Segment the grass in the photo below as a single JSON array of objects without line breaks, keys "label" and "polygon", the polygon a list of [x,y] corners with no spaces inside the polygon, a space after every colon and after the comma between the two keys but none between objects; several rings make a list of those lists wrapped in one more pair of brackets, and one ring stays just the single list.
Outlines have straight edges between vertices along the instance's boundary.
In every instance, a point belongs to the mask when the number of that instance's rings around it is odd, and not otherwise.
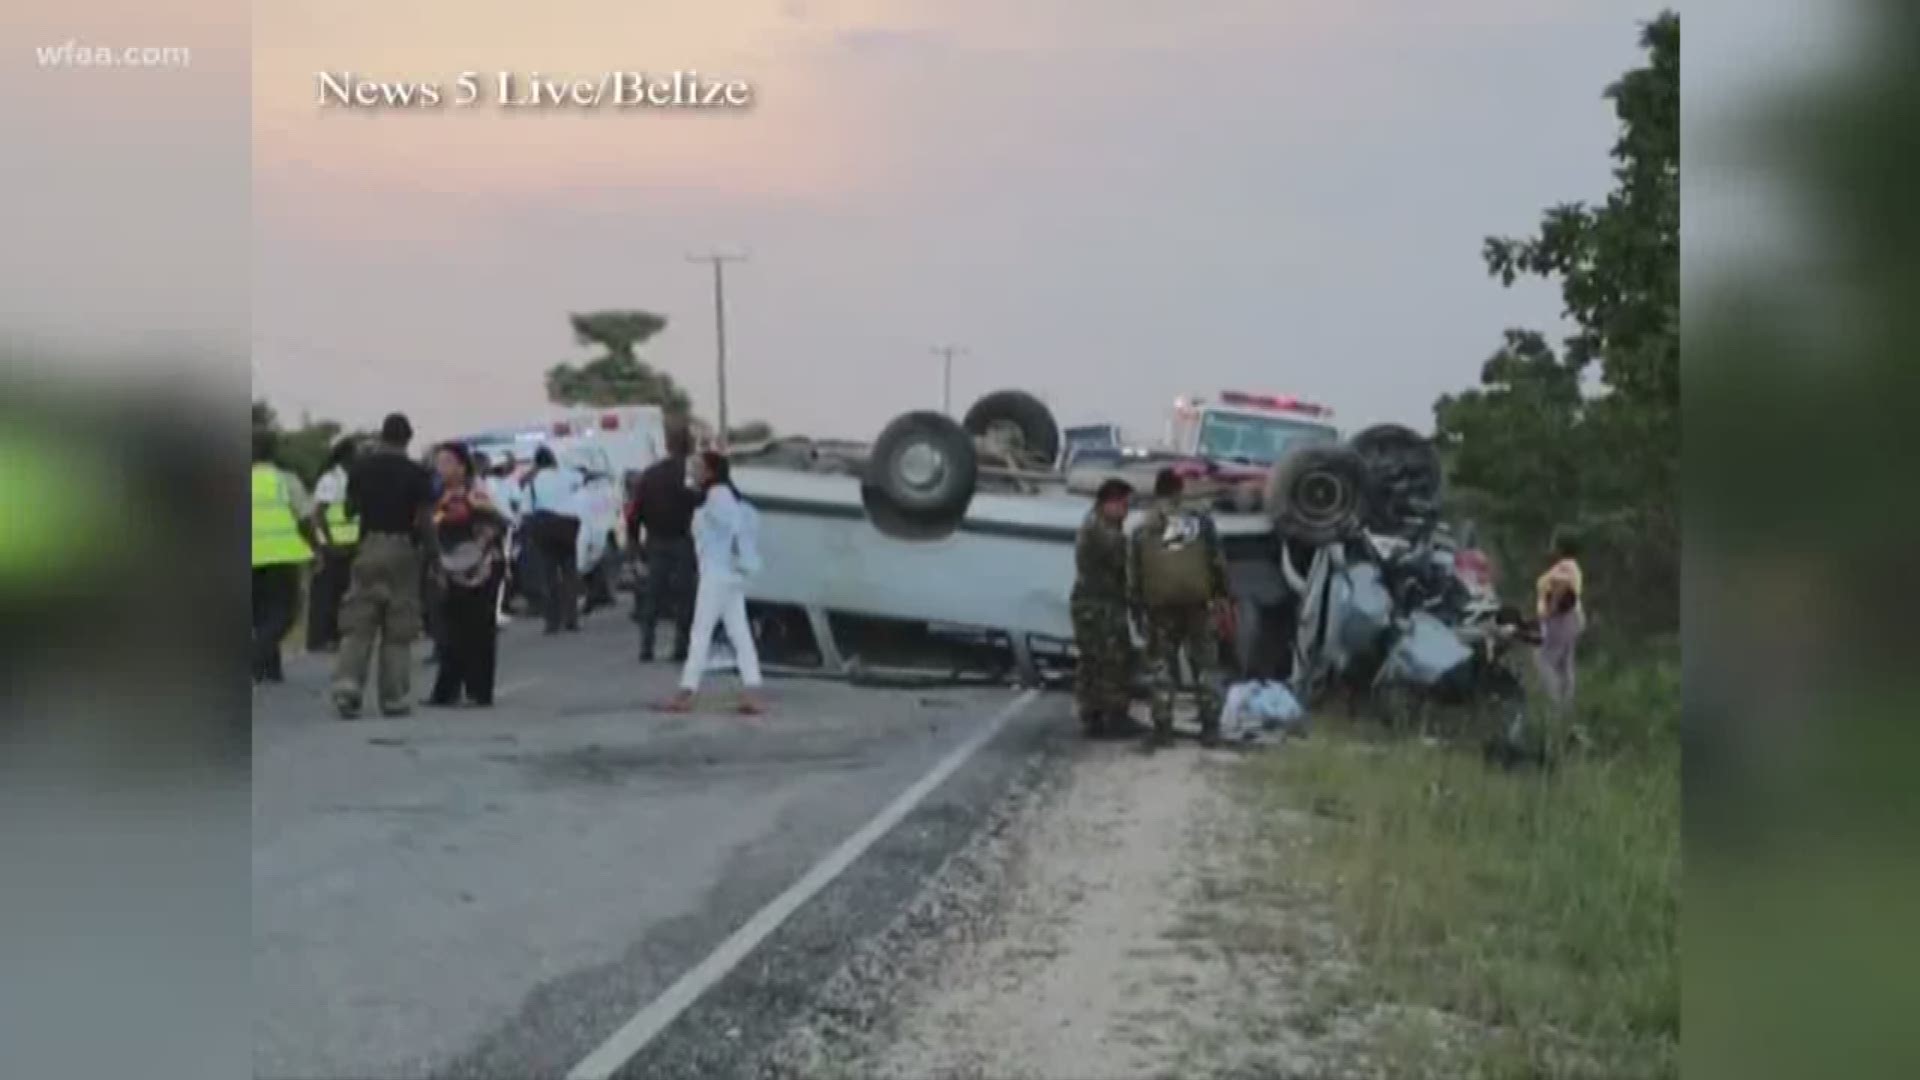
[{"label": "grass", "polygon": [[[1486,767],[1476,748],[1453,748],[1419,740],[1377,738],[1373,727],[1332,722],[1311,738],[1249,762],[1244,772],[1260,822],[1248,865],[1257,875],[1283,875],[1322,902],[1353,954],[1354,968],[1342,983],[1313,991],[1334,1013],[1390,1005],[1398,1018],[1381,1030],[1376,1051],[1390,1061],[1418,1062],[1442,1075],[1498,1077],[1662,1077],[1678,1075],[1680,988],[1678,953],[1680,827],[1677,681],[1644,664],[1598,670],[1581,690],[1588,698],[1577,719],[1607,751],[1566,756],[1554,772],[1502,772]],[[1445,1025],[1419,1019],[1422,1010],[1437,1010]]]},{"label": "grass", "polygon": [[1681,678],[1678,640],[1669,639],[1634,650],[1621,650],[1584,661],[1575,719],[1597,750],[1614,757],[1645,758],[1676,752],[1680,737],[1680,708]]}]

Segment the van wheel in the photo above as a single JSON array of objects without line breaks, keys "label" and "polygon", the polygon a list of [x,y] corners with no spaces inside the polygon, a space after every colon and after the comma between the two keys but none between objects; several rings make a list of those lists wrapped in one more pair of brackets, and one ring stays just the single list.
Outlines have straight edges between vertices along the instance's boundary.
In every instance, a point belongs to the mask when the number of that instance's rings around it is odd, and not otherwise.
[{"label": "van wheel", "polygon": [[1394,528],[1399,515],[1409,509],[1429,509],[1439,502],[1443,487],[1443,469],[1438,451],[1431,440],[1404,426],[1392,424],[1381,424],[1364,429],[1349,440],[1349,446],[1366,462],[1371,488],[1368,511],[1368,525],[1382,529]]},{"label": "van wheel", "polygon": [[1351,536],[1361,525],[1368,508],[1370,485],[1366,461],[1351,449],[1330,447],[1308,447],[1291,452],[1276,464],[1269,477],[1265,507],[1282,538],[1317,545],[1335,542]]},{"label": "van wheel", "polygon": [[1011,452],[1016,456],[1043,460],[1050,466],[1058,460],[1062,444],[1061,432],[1049,408],[1036,397],[1023,391],[1007,390],[988,394],[977,401],[966,413],[962,425],[970,435]]},{"label": "van wheel", "polygon": [[870,516],[885,532],[891,522],[910,534],[944,529],[950,532],[964,516],[975,491],[979,463],[973,439],[952,419],[935,412],[912,412],[898,417],[885,427],[870,452],[861,492]]}]

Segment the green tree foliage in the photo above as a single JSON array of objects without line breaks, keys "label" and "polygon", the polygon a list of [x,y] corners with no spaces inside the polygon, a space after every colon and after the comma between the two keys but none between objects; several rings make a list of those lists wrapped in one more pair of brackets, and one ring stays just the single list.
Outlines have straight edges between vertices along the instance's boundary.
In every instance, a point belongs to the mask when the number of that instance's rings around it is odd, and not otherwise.
[{"label": "green tree foliage", "polygon": [[1611,616],[1637,629],[1670,628],[1678,619],[1680,387],[1679,318],[1679,16],[1669,10],[1642,28],[1646,64],[1629,72],[1605,91],[1621,125],[1613,155],[1615,188],[1599,206],[1571,203],[1548,209],[1532,238],[1488,240],[1483,254],[1490,273],[1509,286],[1523,274],[1559,280],[1567,317],[1577,328],[1557,355],[1538,332],[1509,331],[1505,346],[1484,366],[1480,388],[1444,397],[1436,404],[1436,429],[1464,508],[1482,523],[1509,573],[1528,579],[1555,531],[1569,529],[1581,535]]},{"label": "green tree foliage", "polygon": [[1581,423],[1586,405],[1577,372],[1559,358],[1540,333],[1508,330],[1507,341],[1482,367],[1481,388],[1443,398],[1436,406],[1438,428],[1461,510],[1493,531],[1496,542],[1514,540],[1535,545],[1524,553],[1500,542],[1503,562],[1514,557],[1534,559],[1556,526],[1577,516],[1583,503],[1582,474],[1576,446],[1559,436]]},{"label": "green tree foliage", "polygon": [[607,311],[569,316],[572,327],[580,344],[601,347],[603,354],[582,364],[562,363],[549,369],[544,379],[549,402],[562,407],[606,407],[626,405],[655,405],[672,414],[683,415],[691,408],[690,396],[668,375],[639,360],[635,350],[666,327],[666,318],[644,311]]},{"label": "green tree foliage", "polygon": [[[347,434],[345,426],[333,420],[315,420],[303,414],[299,426],[291,428],[282,426],[277,411],[265,400],[254,400],[251,407],[253,425],[275,431],[278,435],[278,463],[309,484],[316,482],[335,443]],[[365,439],[372,437],[371,432],[353,432],[354,437]]]},{"label": "green tree foliage", "polygon": [[303,415],[301,426],[283,432],[280,439],[280,456],[283,465],[309,484],[316,482],[335,443],[346,431],[340,423],[329,420],[315,421]]}]

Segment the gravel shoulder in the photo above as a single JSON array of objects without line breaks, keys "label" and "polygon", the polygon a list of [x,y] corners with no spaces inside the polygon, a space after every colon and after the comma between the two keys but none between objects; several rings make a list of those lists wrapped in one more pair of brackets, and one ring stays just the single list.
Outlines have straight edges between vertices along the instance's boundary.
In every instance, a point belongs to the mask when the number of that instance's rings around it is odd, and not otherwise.
[{"label": "gravel shoulder", "polygon": [[[869,944],[825,990],[821,1009],[779,1045],[762,1070],[767,1077],[1006,1077],[1313,1076],[1342,1074],[1324,1028],[1309,1036],[1291,1019],[1312,1005],[1291,988],[1322,983],[1298,967],[1338,964],[1336,949],[1247,949],[1246,919],[1274,920],[1272,906],[1249,907],[1246,817],[1234,798],[1233,774],[1245,761],[1231,752],[1204,752],[1187,745],[1149,756],[1132,747],[1081,744],[1064,753],[1043,781],[1012,794],[896,924]],[[1296,941],[1326,938],[1305,905],[1294,915]]]}]

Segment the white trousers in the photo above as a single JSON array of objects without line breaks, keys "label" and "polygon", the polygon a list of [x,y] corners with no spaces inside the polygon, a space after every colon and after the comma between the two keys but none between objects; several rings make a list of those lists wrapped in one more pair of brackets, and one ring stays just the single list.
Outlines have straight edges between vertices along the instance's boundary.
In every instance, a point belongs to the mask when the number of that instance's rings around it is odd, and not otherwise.
[{"label": "white trousers", "polygon": [[736,658],[742,682],[750,689],[761,686],[762,677],[748,617],[744,592],[745,580],[735,575],[703,572],[699,580],[690,634],[689,648],[681,679],[681,687],[688,691],[697,691],[708,664],[716,626],[724,625]]}]

